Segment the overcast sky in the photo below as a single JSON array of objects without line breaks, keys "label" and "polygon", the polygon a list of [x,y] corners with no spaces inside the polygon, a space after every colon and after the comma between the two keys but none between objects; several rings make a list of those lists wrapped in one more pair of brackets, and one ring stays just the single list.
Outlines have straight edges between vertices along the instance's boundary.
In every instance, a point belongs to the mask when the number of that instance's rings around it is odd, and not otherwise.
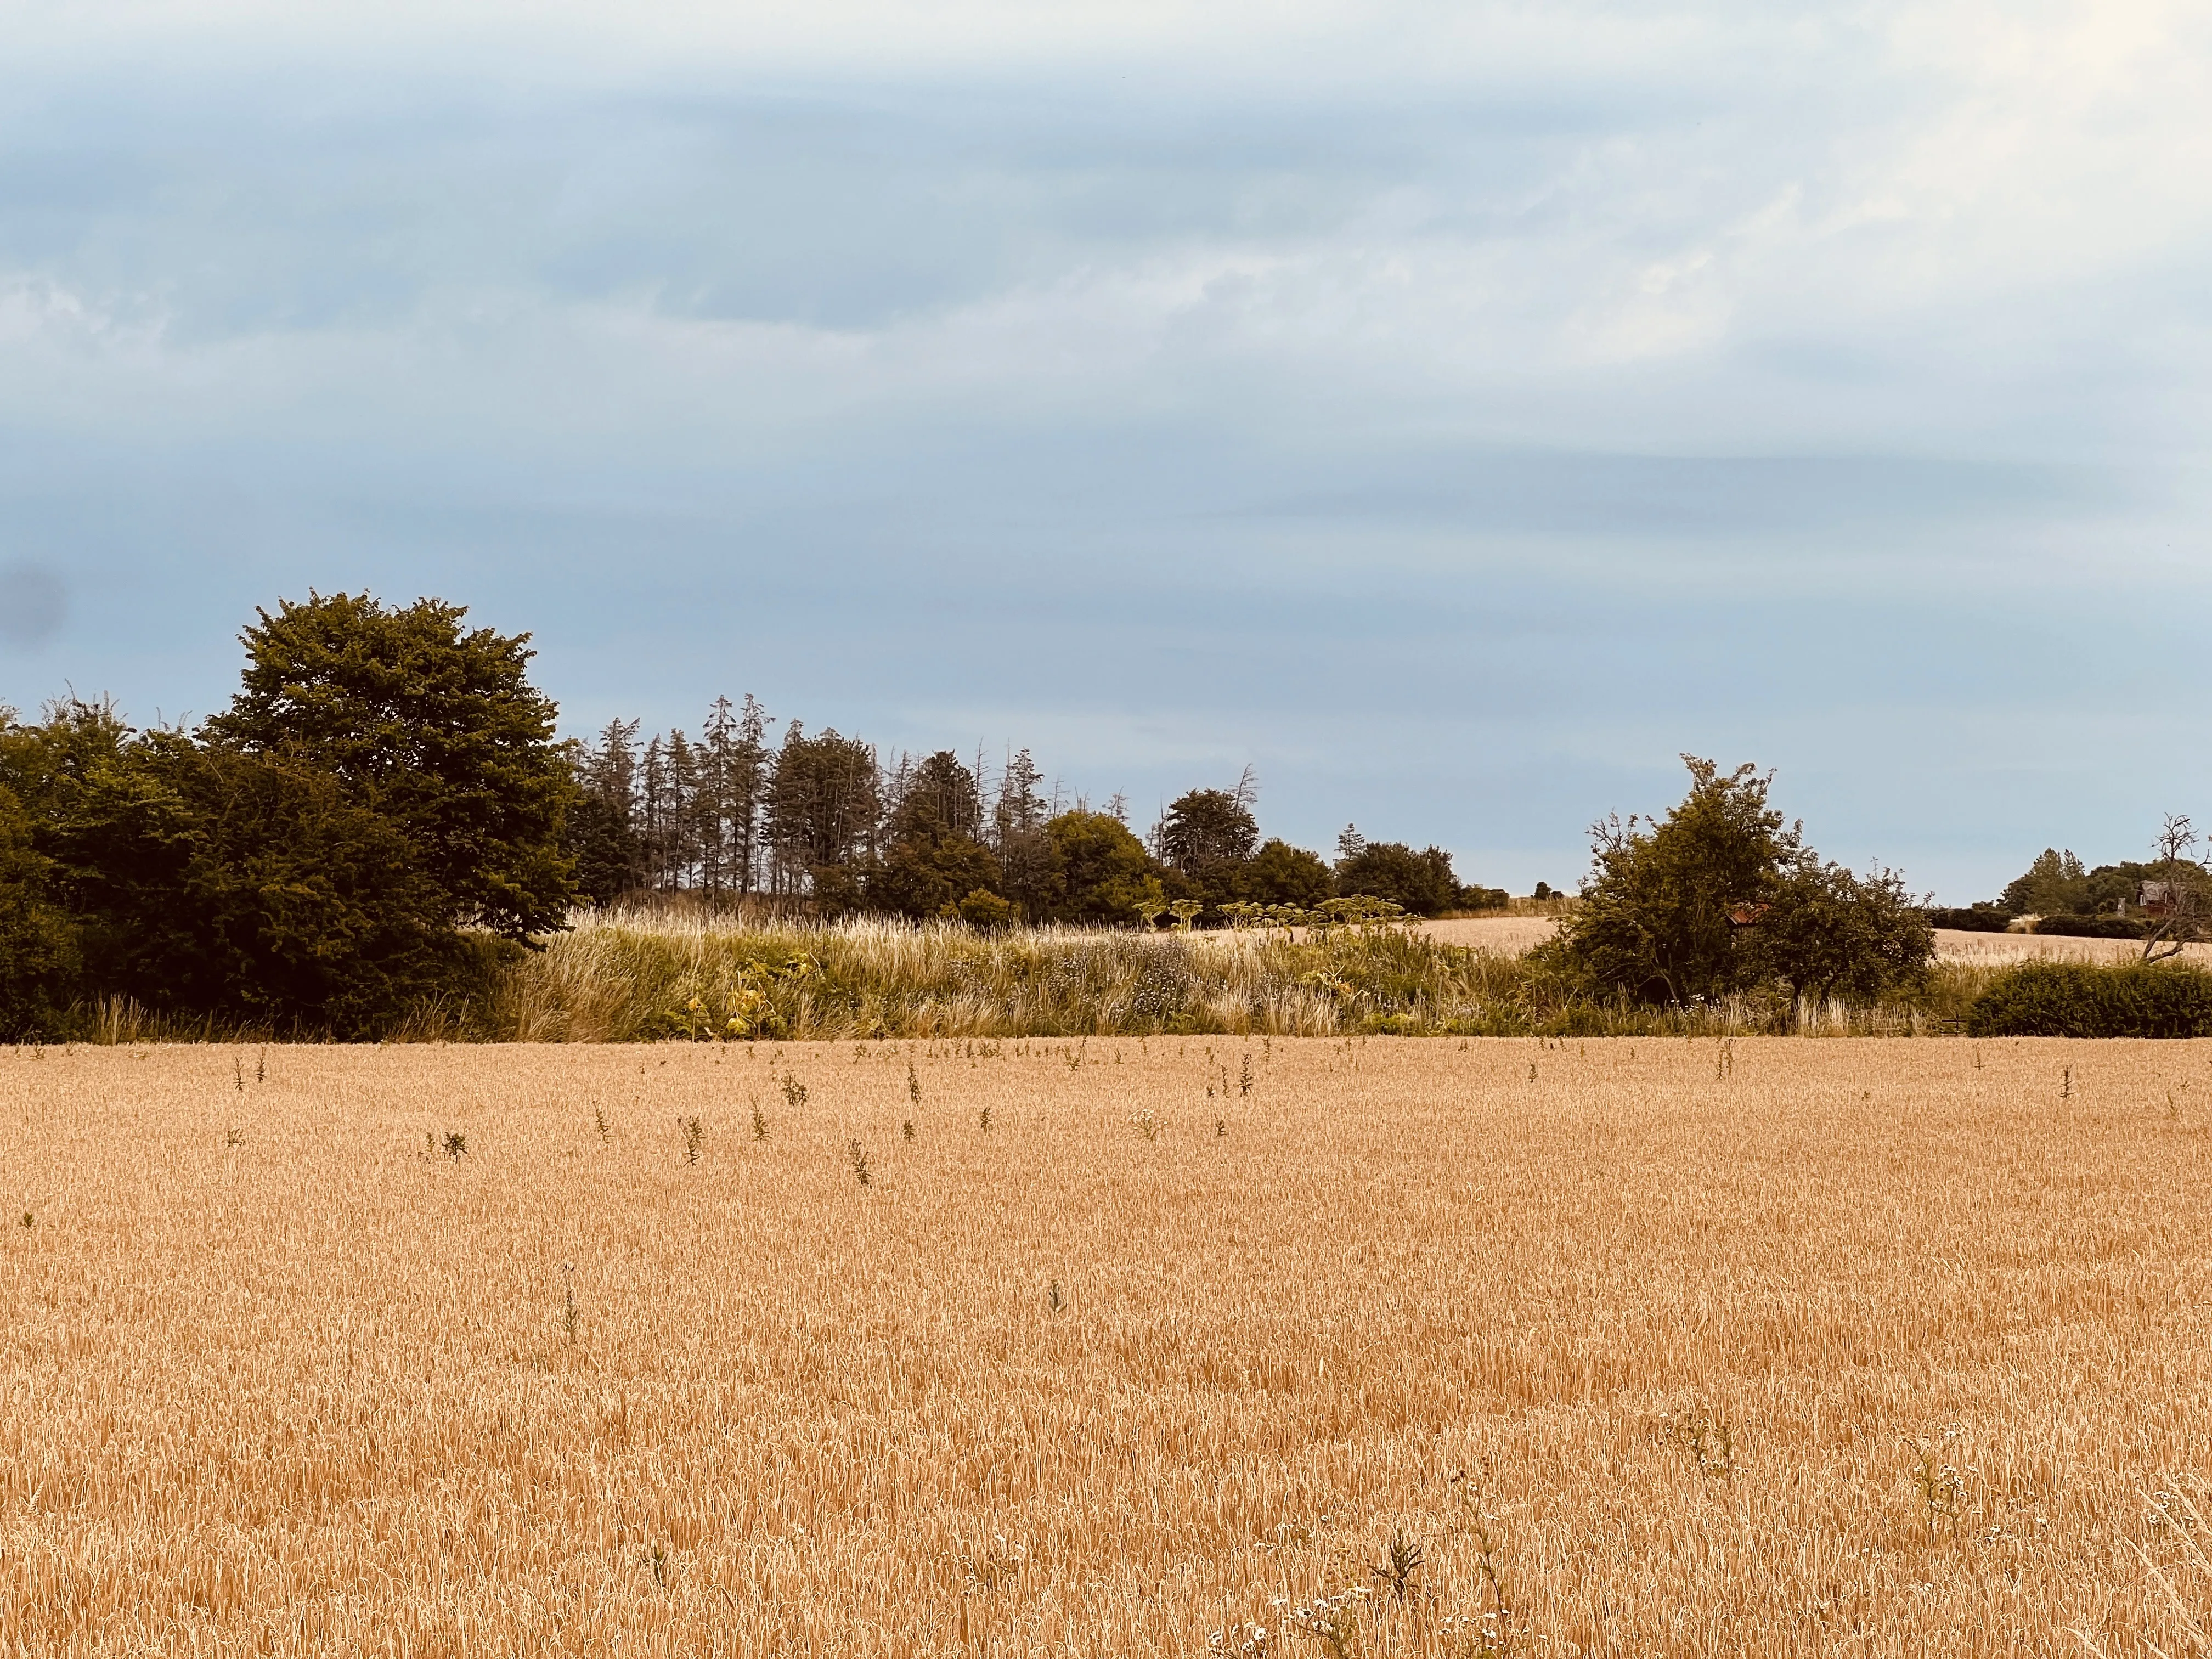
[{"label": "overcast sky", "polygon": [[1325,849],[1340,827],[1454,849],[1463,878],[1516,887],[1578,878],[1591,818],[1672,802],[1683,750],[1778,768],[1777,799],[1831,857],[1887,860],[1952,902],[1989,895],[2048,842],[2100,861],[2141,855],[2164,809],[2212,818],[2204,659],[2212,498],[2212,12],[2184,4],[1236,4],[388,5],[0,4],[0,702],[112,691],[137,720],[198,718],[227,699],[252,607],[316,589],[441,595],[538,643],[538,675],[579,733],[618,714],[692,726],[721,692],[893,749],[1028,745],[1071,792],[1126,793],[1139,829],[1170,794],[1257,768],[1263,829]]}]

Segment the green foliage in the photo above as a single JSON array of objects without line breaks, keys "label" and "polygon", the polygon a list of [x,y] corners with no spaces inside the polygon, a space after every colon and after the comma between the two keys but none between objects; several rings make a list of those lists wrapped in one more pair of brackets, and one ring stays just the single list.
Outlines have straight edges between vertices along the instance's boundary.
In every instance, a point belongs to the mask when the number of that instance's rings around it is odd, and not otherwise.
[{"label": "green foliage", "polygon": [[1924,912],[1897,872],[1881,869],[1864,878],[1803,850],[1773,872],[1764,890],[1765,910],[1752,925],[1740,930],[1739,950],[1746,981],[1778,981],[1799,995],[1875,1002],[1922,978],[1934,957],[1935,940]]},{"label": "green foliage", "polygon": [[1236,793],[1217,789],[1196,789],[1186,793],[1170,805],[1158,827],[1157,836],[1161,858],[1170,866],[1189,876],[1223,866],[1240,865],[1252,856],[1258,839],[1257,823],[1248,806]]},{"label": "green foliage", "polygon": [[282,755],[199,745],[177,732],[133,732],[100,705],[59,705],[41,726],[13,728],[5,739],[5,767],[33,807],[28,814],[51,890],[72,924],[83,986],[95,994],[128,996],[152,1011],[350,1036],[377,1034],[424,1000],[466,988],[483,969],[485,951],[453,930],[449,896],[414,863],[414,844],[398,826],[362,805],[339,779]]},{"label": "green foliage", "polygon": [[2011,915],[2069,913],[2087,907],[2087,873],[2079,858],[2070,851],[2046,848],[2033,861],[2028,870],[2005,887],[1999,901],[2003,909]]},{"label": "green foliage", "polygon": [[1693,785],[1681,804],[1639,830],[1638,817],[1611,816],[1591,827],[1595,872],[1583,888],[1583,903],[1547,951],[1550,958],[1602,995],[1620,995],[1640,1003],[1680,1003],[1727,995],[1746,979],[1735,940],[1739,915],[1765,901],[1776,873],[1802,850],[1799,833],[1766,805],[1770,781],[1747,764],[1723,776],[1710,761],[1685,756]]},{"label": "green foliage", "polygon": [[941,750],[927,757],[905,780],[884,830],[890,842],[915,842],[934,843],[948,840],[979,841],[984,827],[980,788],[976,776],[950,750]]},{"label": "green foliage", "polygon": [[2037,916],[2113,915],[2136,904],[2141,884],[2145,882],[2190,882],[2203,889],[2206,883],[2205,872],[2185,860],[2144,861],[2127,860],[2087,869],[2073,852],[2045,848],[2024,873],[2006,886],[1996,906],[2008,915]]},{"label": "green foliage", "polygon": [[1337,891],[1346,896],[1365,894],[1389,900],[1416,915],[1431,916],[1460,906],[1462,889],[1446,850],[1432,846],[1419,852],[1402,843],[1364,842],[1337,866]]},{"label": "green foliage", "polygon": [[1761,993],[1695,1007],[1641,1007],[1594,997],[1543,963],[1451,945],[1408,927],[1352,922],[1310,932],[1073,933],[868,921],[760,928],[665,922],[663,931],[590,917],[542,951],[517,957],[492,998],[472,1005],[473,1034],[498,1040],[617,1041],[668,1036],[876,1041],[883,1038],[1066,1036],[1165,1034],[1607,1036],[1820,1030],[1909,1034],[1962,1015],[1989,970],[1943,968],[1899,1002],[1818,1010],[1805,1027],[1789,998]]},{"label": "green foliage", "polygon": [[1969,908],[1931,908],[1927,914],[1929,925],[1932,928],[1985,933],[2002,933],[2008,931],[2012,919],[2009,914],[1994,905],[1982,902]]},{"label": "green foliage", "polygon": [[1038,884],[1043,896],[1042,920],[1076,924],[1126,926],[1138,906],[1150,903],[1156,913],[1165,908],[1166,901],[1156,870],[1142,843],[1121,822],[1108,814],[1078,810],[1062,813],[1045,823],[1042,833],[1049,848],[1049,878]]},{"label": "green foliage", "polygon": [[2179,963],[2105,965],[2032,961],[1996,974],[1968,1012],[1968,1030],[1976,1036],[2034,1036],[2091,1038],[2124,1037],[2186,1038],[2212,1035],[2212,975]]},{"label": "green foliage", "polygon": [[900,796],[886,825],[890,841],[881,864],[867,872],[864,882],[867,908],[917,918],[957,915],[966,896],[980,890],[991,895],[1000,887],[1004,875],[997,856],[976,838],[983,824],[980,791],[975,775],[949,750],[930,755],[904,779]]},{"label": "green foliage", "polygon": [[2146,937],[2151,924],[2139,919],[2105,914],[2101,915],[2045,915],[2036,917],[2032,930],[2039,935],[2139,940]]},{"label": "green foliage", "polygon": [[563,746],[576,787],[563,821],[562,851],[573,861],[574,884],[580,897],[603,907],[647,883],[647,848],[634,812],[638,768],[633,745],[640,722],[613,720],[602,731],[598,749],[576,740]]},{"label": "green foliage", "polygon": [[76,979],[79,963],[76,933],[65,914],[52,902],[50,889],[53,865],[33,845],[33,823],[12,790],[0,784],[0,1041],[12,1041],[29,1032],[57,1030],[58,1005],[65,1004]]},{"label": "green foliage", "polygon": [[1770,781],[1747,765],[1723,775],[1711,762],[1686,756],[1691,792],[1665,817],[1645,823],[1610,817],[1592,828],[1596,870],[1583,888],[1582,907],[1539,955],[1592,993],[1645,1003],[1684,1003],[1730,996],[1764,984],[1780,984],[1796,995],[1874,1000],[1900,994],[1926,974],[1935,944],[1924,914],[1893,871],[1862,878],[1820,859],[1768,804]]},{"label": "green foliage", "polygon": [[383,818],[404,837],[406,860],[441,893],[450,924],[478,926],[513,939],[559,930],[574,896],[570,865],[559,848],[562,817],[575,790],[568,763],[554,740],[555,705],[527,682],[528,635],[501,636],[488,629],[463,630],[466,608],[426,598],[404,609],[388,608],[367,595],[311,596],[306,604],[283,603],[242,635],[249,661],[232,705],[203,728],[206,746],[259,757],[296,776],[312,771],[334,779],[352,806]]},{"label": "green foliage", "polygon": [[994,890],[1001,875],[998,860],[989,848],[966,836],[945,836],[939,838],[903,840],[891,845],[882,864],[866,874],[865,886],[866,908],[920,919],[954,912],[965,895],[977,890]]},{"label": "green foliage", "polygon": [[1258,824],[1241,793],[1216,789],[1190,790],[1171,803],[1154,832],[1159,858],[1166,866],[1164,883],[1169,899],[1194,901],[1202,913],[1243,896],[1244,876],[1258,842]]},{"label": "green foliage", "polygon": [[1259,904],[1309,908],[1334,895],[1337,890],[1335,874],[1319,855],[1273,837],[1261,845],[1243,869],[1239,884],[1243,899]]},{"label": "green foliage", "polygon": [[810,869],[848,865],[872,847],[882,813],[875,752],[865,744],[830,729],[810,739],[794,720],[787,726],[768,793],[766,820],[769,836],[787,866]]},{"label": "green foliage", "polygon": [[958,918],[970,926],[989,929],[1008,927],[1017,919],[1015,908],[1011,902],[985,888],[978,887],[962,898],[955,910]]}]

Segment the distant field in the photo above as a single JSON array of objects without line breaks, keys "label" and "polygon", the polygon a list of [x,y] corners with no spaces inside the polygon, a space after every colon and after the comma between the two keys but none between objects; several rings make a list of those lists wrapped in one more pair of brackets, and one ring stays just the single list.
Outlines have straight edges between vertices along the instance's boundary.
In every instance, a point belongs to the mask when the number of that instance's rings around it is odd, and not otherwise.
[{"label": "distant field", "polygon": [[1435,921],[1421,924],[1422,931],[1444,943],[1510,954],[1521,954],[1551,938],[1559,927],[1559,918],[1508,916]]},{"label": "distant field", "polygon": [[[2141,944],[2126,940],[2062,938],[2008,933],[1995,934],[1937,928],[1936,932],[1938,960],[1969,965],[1999,966],[2026,960],[2121,962],[2139,958]],[[1423,924],[1423,931],[1446,943],[1513,954],[1525,951],[1552,936],[1558,922],[1546,918],[1502,917],[1441,921]],[[2212,964],[2212,945],[2193,945],[2184,952],[2191,961]]]},{"label": "distant field", "polygon": [[[2173,1607],[2212,1607],[2187,1504],[2204,1505],[2212,1427],[2212,1044],[1867,1042],[1208,1039],[518,1048],[1,1049],[0,1653],[1133,1655],[1326,1655],[1322,1624],[1359,1655],[2176,1655],[2195,1651]],[[1375,1570],[1396,1537],[1403,1589]]]}]

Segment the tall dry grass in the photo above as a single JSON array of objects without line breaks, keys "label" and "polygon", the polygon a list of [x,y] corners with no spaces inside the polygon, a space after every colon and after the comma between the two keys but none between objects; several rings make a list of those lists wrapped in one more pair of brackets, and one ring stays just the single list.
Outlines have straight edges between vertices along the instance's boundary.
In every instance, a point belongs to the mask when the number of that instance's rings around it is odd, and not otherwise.
[{"label": "tall dry grass", "polygon": [[2201,1044],[1188,1040],[719,1047],[0,1050],[0,1654],[1130,1655],[1358,1654],[2184,1655],[2212,1604],[2200,1528],[2212,1431],[2204,1285],[2212,1278],[2212,1052]]},{"label": "tall dry grass", "polygon": [[588,1042],[686,1036],[738,1035],[829,1039],[1258,1034],[1266,1036],[1798,1033],[1911,1036],[1960,1018],[1987,975],[1941,969],[1923,995],[1899,1006],[1796,1005],[1754,995],[1673,1010],[1637,1007],[1582,1000],[1515,950],[1468,947],[1416,929],[1340,930],[1322,937],[1269,931],[1163,933],[1042,928],[987,934],[960,927],[866,920],[821,926],[586,913],[574,928],[515,966],[477,1007],[444,1006],[418,1023],[411,1036]]}]

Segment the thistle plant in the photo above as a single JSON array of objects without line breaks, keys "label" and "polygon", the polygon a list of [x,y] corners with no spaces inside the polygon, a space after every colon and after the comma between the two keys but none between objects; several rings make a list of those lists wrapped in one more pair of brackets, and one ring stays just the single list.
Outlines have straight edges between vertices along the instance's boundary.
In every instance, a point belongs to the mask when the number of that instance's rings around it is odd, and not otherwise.
[{"label": "thistle plant", "polygon": [[684,1146],[684,1162],[688,1165],[697,1164],[703,1140],[703,1128],[700,1119],[696,1115],[682,1116],[678,1120]]},{"label": "thistle plant", "polygon": [[855,1176],[859,1185],[864,1188],[869,1187],[872,1182],[870,1162],[860,1143],[856,1139],[848,1142],[848,1163]]},{"label": "thistle plant", "polygon": [[757,1142],[764,1141],[770,1137],[768,1121],[759,1103],[756,1100],[751,1106],[751,1131],[753,1138]]}]

